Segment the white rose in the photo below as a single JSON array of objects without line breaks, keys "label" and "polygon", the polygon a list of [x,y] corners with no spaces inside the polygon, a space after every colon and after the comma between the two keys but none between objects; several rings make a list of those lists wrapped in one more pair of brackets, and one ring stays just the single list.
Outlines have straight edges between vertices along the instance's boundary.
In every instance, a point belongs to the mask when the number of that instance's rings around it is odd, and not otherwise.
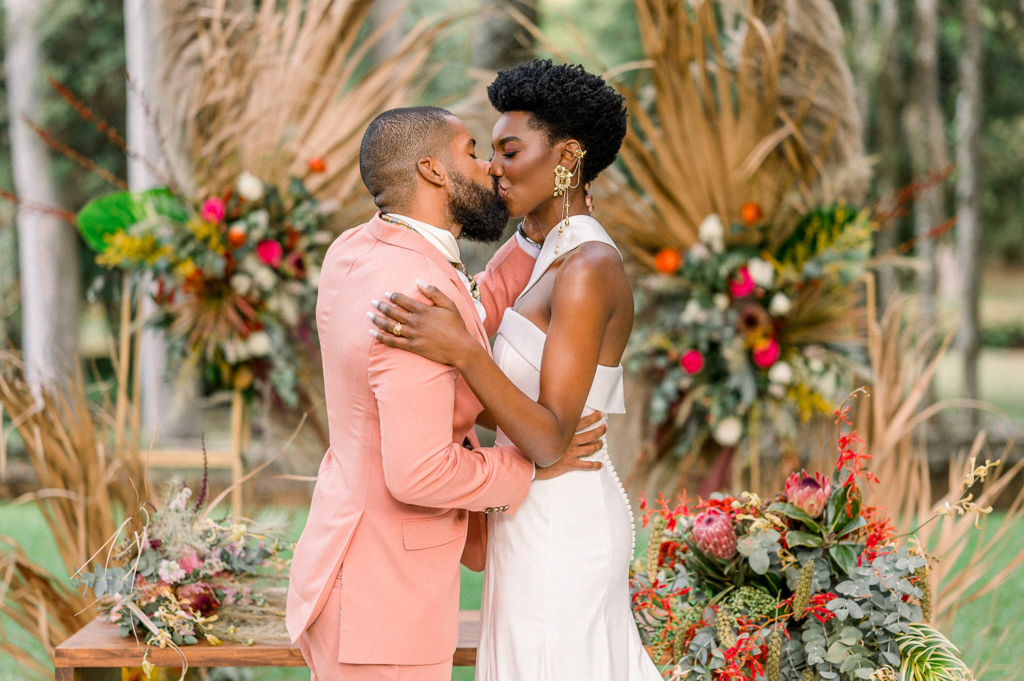
[{"label": "white rose", "polygon": [[330,231],[324,230],[319,230],[313,234],[312,239],[313,243],[317,245],[326,245],[331,243],[335,237]]},{"label": "white rose", "polygon": [[815,373],[819,373],[823,372],[825,368],[825,364],[823,360],[819,357],[813,357],[808,360],[808,367],[811,371]]},{"label": "white rose", "polygon": [[257,285],[263,290],[266,291],[273,289],[277,281],[277,276],[271,268],[261,265],[252,273]]},{"label": "white rose", "polygon": [[785,397],[785,390],[782,385],[776,384],[770,384],[768,387],[768,393],[774,397],[781,399]]},{"label": "white rose", "polygon": [[693,260],[702,261],[706,259],[709,255],[709,250],[703,243],[697,242],[689,248],[688,254]]},{"label": "white rose", "polygon": [[307,269],[306,280],[308,285],[314,289],[318,289],[321,272],[320,266],[312,265]]},{"label": "white rose", "polygon": [[781,292],[777,292],[773,297],[769,305],[769,313],[774,316],[781,317],[788,315],[792,308],[792,303],[788,296]]},{"label": "white rose", "polygon": [[297,325],[299,321],[299,308],[293,297],[282,295],[277,295],[269,302],[269,307],[278,313],[284,323],[288,326],[293,327]]},{"label": "white rose", "polygon": [[247,274],[238,272],[232,275],[230,279],[230,286],[235,292],[241,295],[247,294],[251,288],[252,284],[252,278]]},{"label": "white rose", "polygon": [[691,299],[686,305],[681,315],[681,322],[688,325],[697,323],[698,324],[706,322],[708,317],[707,313],[697,300]]},{"label": "white rose", "polygon": [[724,447],[730,447],[734,446],[740,441],[742,434],[742,423],[736,416],[730,416],[721,420],[715,428],[713,434],[714,440]]},{"label": "white rose", "polygon": [[725,294],[716,294],[713,298],[713,302],[716,309],[723,312],[729,308],[730,302],[729,297]]},{"label": "white rose", "polygon": [[237,188],[240,195],[246,200],[252,202],[258,201],[263,198],[265,191],[263,182],[258,178],[244,170],[239,177],[237,183]]},{"label": "white rose", "polygon": [[253,357],[261,357],[269,355],[272,349],[272,344],[269,335],[262,331],[257,331],[249,336],[247,343],[247,348]]},{"label": "white rose", "polygon": [[716,214],[710,214],[703,220],[698,229],[698,236],[701,242],[707,245],[713,252],[721,252],[724,248],[724,228],[720,217]]},{"label": "white rose", "polygon": [[768,372],[768,377],[770,381],[777,384],[786,385],[791,383],[793,376],[793,372],[791,367],[786,361],[777,361]]},{"label": "white rose", "polygon": [[249,349],[245,341],[241,339],[232,339],[224,342],[222,347],[227,364],[234,365],[242,362],[250,357]]},{"label": "white rose", "polygon": [[763,288],[769,288],[773,284],[775,272],[772,264],[760,258],[751,258],[747,264],[748,271],[754,283]]}]

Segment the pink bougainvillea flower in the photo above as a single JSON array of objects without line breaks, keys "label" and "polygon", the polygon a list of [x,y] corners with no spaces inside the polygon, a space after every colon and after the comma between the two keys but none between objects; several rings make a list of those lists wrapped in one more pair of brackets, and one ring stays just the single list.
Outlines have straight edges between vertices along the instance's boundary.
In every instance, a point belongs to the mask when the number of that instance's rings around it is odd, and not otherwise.
[{"label": "pink bougainvillea flower", "polygon": [[755,365],[763,369],[770,368],[779,359],[780,353],[780,346],[776,340],[772,338],[760,344],[753,349],[752,356]]},{"label": "pink bougainvillea flower", "polygon": [[831,492],[831,480],[817,471],[812,477],[805,470],[801,471],[790,476],[785,485],[785,494],[789,502],[801,509],[813,518],[817,518],[823,511]]},{"label": "pink bougainvillea flower", "polygon": [[697,546],[707,554],[723,560],[729,560],[737,554],[737,539],[730,516],[717,508],[711,508],[698,515],[693,524],[692,531]]},{"label": "pink bougainvillea flower", "polygon": [[279,267],[282,261],[284,250],[282,245],[278,242],[270,238],[259,243],[256,248],[256,254],[263,262],[275,268]]},{"label": "pink bougainvillea flower", "polygon": [[756,285],[751,276],[747,267],[743,266],[738,270],[734,279],[730,281],[730,292],[734,298],[743,298],[752,294],[756,290]]},{"label": "pink bougainvillea flower", "polygon": [[224,219],[226,212],[226,207],[224,201],[218,197],[210,197],[202,205],[200,213],[203,220],[212,224],[218,224]]},{"label": "pink bougainvillea flower", "polygon": [[197,582],[182,586],[175,591],[175,595],[183,609],[190,610],[204,617],[211,615],[219,608],[221,604],[216,595],[212,586],[203,582]]},{"label": "pink bougainvillea flower", "polygon": [[697,349],[691,349],[681,356],[679,362],[681,368],[690,376],[700,373],[703,369],[705,364],[705,360],[702,354]]}]

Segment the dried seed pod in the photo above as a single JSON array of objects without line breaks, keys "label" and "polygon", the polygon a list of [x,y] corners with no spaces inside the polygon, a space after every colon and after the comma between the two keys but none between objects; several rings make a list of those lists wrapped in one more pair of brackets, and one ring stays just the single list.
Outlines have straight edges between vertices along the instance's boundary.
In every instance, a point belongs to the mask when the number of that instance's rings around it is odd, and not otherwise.
[{"label": "dried seed pod", "polygon": [[928,579],[928,571],[927,567],[922,567],[915,570],[915,575],[918,581],[918,586],[922,591],[922,595],[920,599],[920,605],[923,619],[926,623],[931,620],[932,612],[932,596]]},{"label": "dried seed pod", "polygon": [[676,630],[673,645],[672,663],[677,664],[680,660],[685,652],[684,647],[684,640],[688,627],[684,626],[679,626]]},{"label": "dried seed pod", "polygon": [[809,603],[814,574],[814,562],[813,559],[805,563],[802,567],[793,602],[793,611],[795,619],[803,619],[805,611]]},{"label": "dried seed pod", "polygon": [[782,635],[776,627],[768,638],[768,650],[765,669],[766,677],[766,681],[779,681],[780,675],[780,670],[782,646]]},{"label": "dried seed pod", "polygon": [[815,681],[816,675],[815,670],[809,667],[804,670],[803,674],[802,681]]},{"label": "dried seed pod", "polygon": [[664,516],[659,516],[653,523],[651,534],[647,547],[647,572],[649,580],[653,584],[658,571],[658,562],[663,535],[667,525],[667,521]]},{"label": "dried seed pod", "polygon": [[733,629],[733,618],[729,615],[724,607],[718,610],[715,621],[715,627],[721,649],[729,649],[736,645],[736,638]]}]

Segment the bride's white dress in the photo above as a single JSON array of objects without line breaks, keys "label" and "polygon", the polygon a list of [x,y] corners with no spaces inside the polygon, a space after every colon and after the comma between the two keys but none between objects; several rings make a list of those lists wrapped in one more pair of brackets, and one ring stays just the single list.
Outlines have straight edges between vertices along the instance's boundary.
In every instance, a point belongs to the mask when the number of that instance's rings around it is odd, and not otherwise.
[{"label": "bride's white dress", "polygon": [[[604,462],[599,472],[572,472],[550,480],[534,480],[526,499],[514,515],[491,514],[488,519],[488,540],[482,602],[482,632],[477,655],[476,681],[660,681],[661,675],[643,647],[631,610],[628,575],[635,539],[631,506],[605,448],[590,458]],[[516,386],[535,401],[539,394],[541,362],[546,334],[513,309],[507,309],[498,331],[493,352],[495,361]],[[559,237],[553,230],[545,242],[525,294],[558,257],[590,240],[615,245],[599,223],[589,216],[573,216],[562,234],[560,254],[553,254]],[[583,412],[623,413],[624,409],[622,367],[599,366]],[[499,429],[497,444],[511,444]]]}]

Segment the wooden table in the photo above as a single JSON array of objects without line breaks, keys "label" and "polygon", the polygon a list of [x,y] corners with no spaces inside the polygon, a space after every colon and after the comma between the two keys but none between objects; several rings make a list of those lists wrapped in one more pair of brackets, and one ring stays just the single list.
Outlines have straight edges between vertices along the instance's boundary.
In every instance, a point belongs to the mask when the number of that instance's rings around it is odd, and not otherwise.
[{"label": "wooden table", "polygon": [[[99,670],[141,666],[146,648],[131,638],[119,637],[117,626],[97,620],[91,622],[55,648],[55,681],[80,681],[86,679],[120,678],[119,672],[116,676],[105,676]],[[297,645],[259,645],[247,646],[230,642],[214,647],[205,642],[181,648],[190,667],[306,667]],[[454,657],[454,666],[474,666],[476,661],[476,649],[480,631],[480,612],[474,611],[460,611],[459,642]],[[150,647],[147,660],[158,667],[181,667],[183,662],[175,650]]]}]

